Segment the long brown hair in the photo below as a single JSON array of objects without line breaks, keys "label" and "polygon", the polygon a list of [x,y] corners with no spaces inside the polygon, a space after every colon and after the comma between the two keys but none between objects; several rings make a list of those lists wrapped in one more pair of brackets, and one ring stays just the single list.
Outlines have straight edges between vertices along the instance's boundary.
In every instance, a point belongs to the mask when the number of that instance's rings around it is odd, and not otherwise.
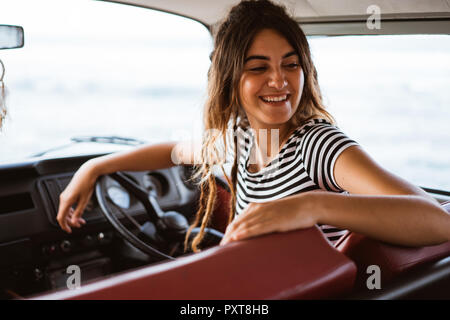
[{"label": "long brown hair", "polygon": [[[205,134],[202,145],[201,162],[197,167],[196,177],[201,176],[200,183],[201,191],[199,205],[195,220],[188,231],[185,242],[185,249],[187,249],[191,231],[201,223],[200,231],[193,239],[191,247],[194,252],[198,251],[198,246],[204,235],[204,229],[208,226],[215,205],[216,193],[216,187],[212,169],[214,165],[219,165],[227,180],[231,193],[231,199],[229,209],[229,223],[234,217],[236,201],[236,189],[238,154],[237,149],[237,135],[234,135],[234,141],[226,141],[226,130],[232,127],[235,132],[238,127],[247,128],[249,124],[244,111],[239,102],[239,83],[243,70],[245,57],[256,34],[264,29],[272,29],[284,36],[299,56],[305,80],[302,95],[296,112],[290,120],[292,126],[298,126],[313,118],[319,117],[324,118],[334,123],[333,117],[325,110],[317,78],[317,73],[312,60],[307,38],[296,21],[287,14],[286,9],[267,0],[251,0],[241,2],[232,8],[225,20],[220,24],[215,33],[214,42],[214,48],[211,54],[211,65],[208,72],[208,96],[204,109],[203,121]],[[227,143],[232,143],[234,150],[234,160],[231,172],[231,180],[225,173],[223,168],[224,158],[217,146],[218,139],[222,139],[226,151],[228,148]]]}]

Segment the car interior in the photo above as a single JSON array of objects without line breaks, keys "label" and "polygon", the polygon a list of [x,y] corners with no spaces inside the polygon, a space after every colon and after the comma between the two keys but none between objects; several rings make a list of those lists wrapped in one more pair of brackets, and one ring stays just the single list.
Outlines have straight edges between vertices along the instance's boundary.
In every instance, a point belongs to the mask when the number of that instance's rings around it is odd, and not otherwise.
[{"label": "car interior", "polygon": [[[61,230],[56,220],[60,195],[80,166],[88,160],[105,153],[94,153],[66,156],[44,156],[0,164],[0,299],[67,300],[112,299],[186,300],[335,299],[450,299],[450,242],[428,247],[405,247],[392,245],[349,231],[333,246],[317,227],[289,232],[271,234],[222,246],[218,245],[226,229],[230,192],[225,178],[221,173],[216,174],[217,202],[202,250],[198,253],[184,252],[184,232],[196,213],[200,193],[196,179],[192,179],[193,167],[184,165],[153,171],[121,172],[101,177],[97,182],[94,193],[83,216],[87,224],[69,234]],[[291,6],[296,19],[308,36],[325,36],[395,34],[450,34],[450,7],[447,1],[420,2],[414,1],[345,1],[281,1]],[[198,21],[211,32],[226,12],[237,1],[121,0],[111,2],[169,13]],[[27,27],[2,25],[0,29],[0,49],[18,50],[27,45]],[[375,3],[381,10],[382,29],[367,29],[368,7]],[[450,213],[450,191],[420,186],[438,201]],[[82,277],[77,291],[68,287],[72,274],[68,271],[68,266],[79,266]],[[381,270],[381,288],[371,286],[373,265]],[[197,227],[190,236],[199,232]]]}]

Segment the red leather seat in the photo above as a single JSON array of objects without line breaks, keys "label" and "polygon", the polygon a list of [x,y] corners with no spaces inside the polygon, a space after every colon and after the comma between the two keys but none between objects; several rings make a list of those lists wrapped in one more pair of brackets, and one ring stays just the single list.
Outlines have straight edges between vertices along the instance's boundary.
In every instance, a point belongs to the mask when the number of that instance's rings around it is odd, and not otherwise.
[{"label": "red leather seat", "polygon": [[[445,257],[450,256],[450,241],[439,245],[423,247],[405,247],[392,245],[381,242],[353,232],[349,232],[342,237],[336,245],[337,250],[343,253],[356,263],[358,271],[355,286],[359,289],[366,288],[366,282],[370,274],[366,273],[369,265],[376,265],[380,267],[381,275],[381,284],[389,283],[393,278],[402,273],[413,269],[428,262],[435,261]],[[450,213],[450,202],[443,205],[446,210]]]},{"label": "red leather seat", "polygon": [[229,191],[229,188],[227,184],[224,180],[224,178],[216,178],[216,203],[211,222],[210,227],[219,231],[225,233],[226,228],[228,223],[229,211],[229,204],[231,200],[231,195]]}]

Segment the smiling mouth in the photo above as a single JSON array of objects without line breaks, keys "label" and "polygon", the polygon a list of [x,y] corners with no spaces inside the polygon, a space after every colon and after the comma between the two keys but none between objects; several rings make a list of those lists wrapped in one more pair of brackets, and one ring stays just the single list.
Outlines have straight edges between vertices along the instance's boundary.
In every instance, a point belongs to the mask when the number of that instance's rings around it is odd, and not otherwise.
[{"label": "smiling mouth", "polygon": [[261,96],[259,97],[263,102],[275,104],[273,103],[281,103],[287,101],[290,96],[290,94],[284,94],[286,95],[272,96]]}]

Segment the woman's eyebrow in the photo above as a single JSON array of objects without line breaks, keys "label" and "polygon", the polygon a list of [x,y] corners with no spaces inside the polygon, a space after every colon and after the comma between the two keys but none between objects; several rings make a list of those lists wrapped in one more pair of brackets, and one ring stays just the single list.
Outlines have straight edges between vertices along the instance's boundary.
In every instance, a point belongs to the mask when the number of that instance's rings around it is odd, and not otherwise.
[{"label": "woman's eyebrow", "polygon": [[297,52],[296,51],[293,51],[289,52],[282,57],[284,59],[293,55],[297,55]]},{"label": "woman's eyebrow", "polygon": [[[269,57],[261,55],[254,55],[247,57],[244,61],[244,63],[249,62],[247,61],[257,59],[262,60],[268,60],[269,62],[270,58]],[[284,59],[293,55],[297,55],[296,51],[291,51],[282,56],[282,59]]]}]

